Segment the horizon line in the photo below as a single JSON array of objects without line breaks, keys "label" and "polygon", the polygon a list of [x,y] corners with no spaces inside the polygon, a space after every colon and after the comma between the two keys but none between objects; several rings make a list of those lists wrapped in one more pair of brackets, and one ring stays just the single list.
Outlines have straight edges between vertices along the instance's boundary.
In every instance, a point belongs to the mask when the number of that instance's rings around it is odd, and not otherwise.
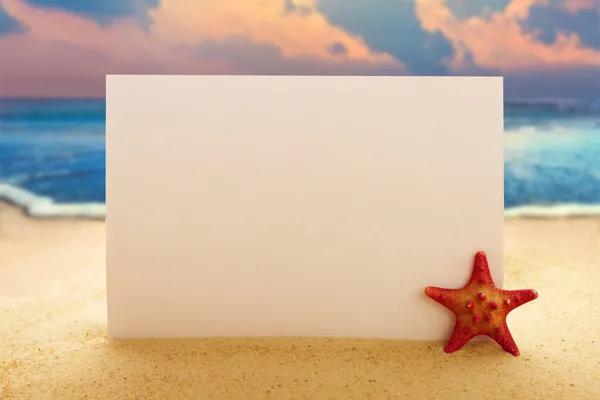
[{"label": "horizon line", "polygon": [[0,101],[5,100],[105,100],[107,96],[0,96]]},{"label": "horizon line", "polygon": [[[0,101],[66,101],[70,100],[72,101],[101,100],[106,101],[106,96],[7,96],[5,97],[0,95]],[[502,103],[517,103],[522,102],[526,103],[571,102],[600,102],[600,96],[591,98],[587,97],[554,97],[510,98],[504,98]]]}]

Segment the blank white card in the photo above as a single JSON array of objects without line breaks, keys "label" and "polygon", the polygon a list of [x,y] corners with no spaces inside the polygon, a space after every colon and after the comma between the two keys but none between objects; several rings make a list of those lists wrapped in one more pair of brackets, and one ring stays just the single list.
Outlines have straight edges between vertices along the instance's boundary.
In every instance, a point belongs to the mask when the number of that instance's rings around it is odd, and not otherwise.
[{"label": "blank white card", "polygon": [[455,321],[452,314],[423,294],[426,285],[461,288],[469,279],[475,252],[486,251],[496,286],[503,287],[503,109],[502,78],[414,77],[214,76],[107,76],[107,261],[108,325],[110,338],[174,337],[291,336],[367,338],[447,339]]}]

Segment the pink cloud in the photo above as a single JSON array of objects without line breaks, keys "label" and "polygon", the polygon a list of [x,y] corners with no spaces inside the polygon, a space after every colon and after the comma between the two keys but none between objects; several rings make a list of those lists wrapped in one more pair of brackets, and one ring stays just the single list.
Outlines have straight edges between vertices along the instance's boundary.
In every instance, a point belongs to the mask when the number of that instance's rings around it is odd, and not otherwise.
[{"label": "pink cloud", "polygon": [[[503,12],[493,13],[489,19],[475,17],[465,20],[457,19],[443,0],[416,0],[417,14],[424,29],[430,32],[440,31],[451,41],[456,52],[455,57],[446,61],[456,71],[468,71],[471,61],[479,67],[505,72],[514,72],[530,70],[563,69],[574,67],[600,67],[600,51],[584,46],[576,34],[559,34],[555,43],[549,45],[538,41],[535,34],[525,33],[519,22],[527,17],[530,7],[541,1],[531,0],[513,0]],[[584,0],[578,2],[572,1],[571,6],[576,4],[583,5]]]},{"label": "pink cloud", "polygon": [[575,13],[581,10],[591,10],[595,9],[600,11],[600,3],[598,3],[598,0],[566,0],[560,5],[565,9],[574,13]]},{"label": "pink cloud", "polygon": [[[105,27],[88,19],[62,10],[35,7],[22,0],[0,0],[0,4],[8,14],[25,28],[24,32],[11,34],[0,38],[0,48],[3,82],[0,86],[0,96],[42,95],[95,96],[104,95],[104,74],[117,73],[205,74],[244,73],[244,70],[218,56],[200,56],[199,47],[204,42],[218,43],[236,35],[250,38],[249,44],[260,43],[276,46],[284,58],[290,62],[301,61],[304,69],[307,61],[334,69],[351,63],[368,67],[389,67],[401,72],[404,66],[389,55],[371,51],[361,38],[354,37],[331,25],[315,8],[312,0],[302,0],[305,8],[314,7],[309,16],[285,13],[283,0],[265,0],[260,3],[237,0],[226,1],[163,0],[160,7],[151,11],[153,23],[149,30],[145,30],[132,19],[122,18]],[[333,42],[344,47],[345,54],[334,54],[329,50]]]},{"label": "pink cloud", "polygon": [[0,97],[95,97],[104,95],[105,75],[113,73],[125,74],[130,73],[204,73],[208,74],[233,73],[238,72],[228,64],[217,60],[196,60],[184,52],[179,56],[180,62],[170,63],[165,59],[151,55],[144,58],[119,59],[114,53],[97,51],[93,48],[87,48],[64,41],[49,42],[42,39],[25,35],[10,35],[0,39],[0,53],[9,55],[1,60],[2,64],[0,84]]},{"label": "pink cloud", "polygon": [[[302,7],[303,12],[288,12],[284,0],[265,0],[259,1],[237,0],[207,0],[200,2],[196,0],[162,0],[160,7],[150,12],[153,22],[152,33],[162,40],[178,43],[192,43],[207,39],[216,40],[233,36],[243,36],[255,42],[272,44],[280,48],[283,55],[289,58],[300,57],[313,57],[331,62],[364,61],[378,64],[401,65],[388,54],[372,51],[360,37],[351,35],[340,28],[330,24],[326,17],[317,10],[316,0],[291,0],[297,6]],[[342,60],[338,55],[333,54],[328,50],[332,43],[340,43],[345,49],[345,55]]]}]

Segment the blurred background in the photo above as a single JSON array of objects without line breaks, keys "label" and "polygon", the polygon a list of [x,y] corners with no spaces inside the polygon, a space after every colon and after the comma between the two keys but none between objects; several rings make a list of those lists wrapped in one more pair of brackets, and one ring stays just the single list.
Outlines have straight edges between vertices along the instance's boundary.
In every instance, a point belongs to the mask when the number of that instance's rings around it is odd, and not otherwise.
[{"label": "blurred background", "polygon": [[105,206],[105,74],[237,74],[503,76],[505,84],[505,208],[513,213],[534,209],[550,211],[557,205],[569,205],[570,209],[600,210],[600,145],[600,2],[596,0],[149,0],[0,0],[0,197],[19,187],[35,198],[46,197],[59,204]]}]

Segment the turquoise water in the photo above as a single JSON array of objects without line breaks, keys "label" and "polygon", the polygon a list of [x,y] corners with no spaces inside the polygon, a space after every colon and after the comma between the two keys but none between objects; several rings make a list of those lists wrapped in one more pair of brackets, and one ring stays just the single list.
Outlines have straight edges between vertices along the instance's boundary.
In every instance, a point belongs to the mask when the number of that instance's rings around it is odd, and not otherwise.
[{"label": "turquoise water", "polygon": [[[58,203],[105,202],[105,104],[104,100],[0,100],[0,181],[49,197]],[[505,208],[530,205],[585,204],[600,204],[600,108],[592,105],[536,104],[510,103],[505,105]]]}]

